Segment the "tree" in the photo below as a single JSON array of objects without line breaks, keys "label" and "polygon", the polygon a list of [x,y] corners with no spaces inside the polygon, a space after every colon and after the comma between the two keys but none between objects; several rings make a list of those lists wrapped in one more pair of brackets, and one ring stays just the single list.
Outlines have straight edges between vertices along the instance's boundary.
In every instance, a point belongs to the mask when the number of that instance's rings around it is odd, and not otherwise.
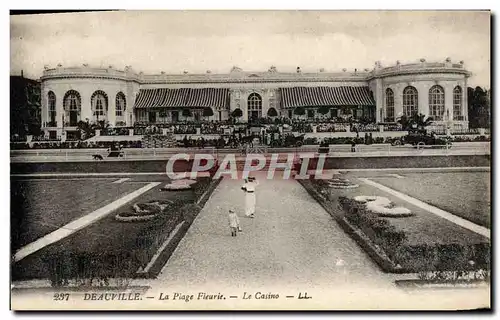
[{"label": "tree", "polygon": [[204,108],[203,111],[203,116],[206,117],[210,117],[214,115],[212,108],[207,107],[209,108]]},{"label": "tree", "polygon": [[490,126],[490,104],[489,91],[480,87],[472,88],[467,88],[468,100],[468,108],[469,128],[486,128]]},{"label": "tree", "polygon": [[306,111],[304,107],[298,107],[294,109],[294,114],[297,115],[301,116],[305,115]]},{"label": "tree", "polygon": [[186,108],[182,110],[182,116],[187,117],[191,117],[192,115],[192,113],[190,109]]},{"label": "tree", "polygon": [[88,119],[86,120],[88,121],[82,121],[80,120],[77,124],[78,131],[79,133],[80,139],[85,140],[95,135],[95,125],[91,125]]},{"label": "tree", "polygon": [[22,76],[10,76],[10,133],[12,136],[16,135],[20,137],[24,137],[27,135],[39,135],[41,132],[41,92],[40,85],[37,81],[25,78]]},{"label": "tree", "polygon": [[270,117],[274,117],[278,116],[278,114],[275,108],[270,108],[267,113],[267,116]]},{"label": "tree", "polygon": [[406,115],[402,115],[401,117],[397,119],[397,121],[400,125],[401,124],[403,130],[408,130],[408,129],[410,126],[409,119]]},{"label": "tree", "polygon": [[419,114],[415,113],[412,116],[408,117],[404,115],[399,118],[397,122],[401,124],[403,128],[403,130],[416,129],[419,131],[425,131],[425,128],[433,123],[433,118],[431,117],[427,117],[423,114]]},{"label": "tree", "polygon": [[239,118],[243,116],[243,113],[241,109],[238,108],[234,110],[233,111],[231,114],[231,116],[235,118]]},{"label": "tree", "polygon": [[324,115],[328,114],[330,110],[329,107],[325,106],[320,106],[318,110],[319,113],[323,115]]}]

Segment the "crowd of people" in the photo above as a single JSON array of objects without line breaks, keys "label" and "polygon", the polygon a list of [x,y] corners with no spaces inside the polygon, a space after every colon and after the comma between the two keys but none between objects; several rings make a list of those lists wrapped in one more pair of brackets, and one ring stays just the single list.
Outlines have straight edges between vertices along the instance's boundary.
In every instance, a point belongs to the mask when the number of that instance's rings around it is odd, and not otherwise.
[{"label": "crowd of people", "polygon": [[201,134],[224,134],[224,125],[222,125],[218,123],[202,123],[200,128]]},{"label": "crowd of people", "polygon": [[[109,141],[68,141],[64,142],[58,141],[53,141],[49,142],[19,143],[12,142],[10,146],[12,150],[37,149],[102,149],[107,149],[115,145],[117,142]],[[142,148],[142,141],[120,141],[120,145],[124,148]]]}]

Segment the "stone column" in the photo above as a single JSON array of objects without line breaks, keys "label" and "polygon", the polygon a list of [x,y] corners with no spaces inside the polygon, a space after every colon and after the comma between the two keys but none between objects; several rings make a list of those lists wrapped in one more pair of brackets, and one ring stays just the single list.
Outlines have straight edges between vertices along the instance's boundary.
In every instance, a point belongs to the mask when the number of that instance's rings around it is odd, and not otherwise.
[{"label": "stone column", "polygon": [[376,100],[376,122],[381,122],[384,120],[381,117],[380,110],[384,108],[384,97],[383,84],[382,79],[378,78],[377,80],[376,78],[376,92],[375,96]]},{"label": "stone column", "polygon": [[82,92],[84,91],[80,92],[81,98],[81,107],[80,120],[84,121],[88,118],[91,123],[94,119],[94,117],[92,111],[91,101],[91,97],[92,93],[90,91],[88,92]]},{"label": "stone column", "polygon": [[398,117],[398,115],[404,114],[403,113],[403,93],[404,89],[406,86],[406,84],[398,84],[393,88],[394,96],[394,117],[396,121]]},{"label": "stone column", "polygon": [[[63,122],[64,108],[63,101],[64,97],[64,93],[63,92],[59,92],[56,96],[56,115],[57,127],[59,128],[63,127]],[[47,118],[47,122],[51,120]]]},{"label": "stone column", "polygon": [[115,127],[116,123],[116,93],[113,95],[109,95],[108,98],[108,103],[107,122],[108,120],[111,127]]},{"label": "stone column", "polygon": [[[444,95],[445,93],[445,103],[444,120],[448,121],[452,121],[453,119],[453,96],[454,84],[450,83],[443,86],[444,90],[445,90]],[[449,114],[449,119],[445,117]]]},{"label": "stone column", "polygon": [[[468,81],[467,77],[465,77],[464,82],[464,84],[462,88],[462,92],[463,96],[462,101],[463,101],[462,108],[462,113],[464,121],[468,121],[468,93],[467,95],[468,89]],[[468,127],[468,123],[466,126]]]},{"label": "stone column", "polygon": [[418,91],[418,100],[419,98],[418,105],[418,112],[423,114],[427,116],[429,116],[429,89],[435,84],[433,83],[429,85],[421,85],[417,87],[416,87]]}]

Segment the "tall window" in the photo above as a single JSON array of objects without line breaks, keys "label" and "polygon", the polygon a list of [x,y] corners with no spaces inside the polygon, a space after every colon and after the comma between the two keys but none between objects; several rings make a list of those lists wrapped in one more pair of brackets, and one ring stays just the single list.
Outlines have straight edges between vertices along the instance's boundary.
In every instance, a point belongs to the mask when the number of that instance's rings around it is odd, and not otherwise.
[{"label": "tall window", "polygon": [[102,91],[99,90],[95,92],[94,93],[91,98],[91,102],[93,113],[97,120],[104,120],[103,118],[106,114],[106,112],[108,108],[108,102],[107,95]]},{"label": "tall window", "polygon": [[50,125],[51,126],[55,126],[56,116],[56,97],[54,93],[55,92],[49,91],[48,96],[48,114]]},{"label": "tall window", "polygon": [[257,93],[253,93],[251,94],[250,94],[247,101],[248,103],[248,118],[249,120],[253,119],[257,119],[262,117],[262,98]]},{"label": "tall window", "polygon": [[77,91],[73,90],[69,90],[65,95],[63,102],[65,113],[64,115],[65,117],[63,125],[76,126],[78,122],[80,117],[81,105],[81,99],[80,95]]},{"label": "tall window", "polygon": [[407,116],[410,116],[416,113],[418,113],[418,93],[417,89],[411,86],[407,86],[403,91],[403,114]]},{"label": "tall window", "polygon": [[386,119],[385,121],[391,122],[395,121],[394,116],[394,94],[392,89],[388,88],[386,91]]},{"label": "tall window", "polygon": [[429,91],[429,116],[433,118],[434,120],[438,121],[443,120],[445,109],[445,97],[444,90],[440,85],[436,85],[431,87]]},{"label": "tall window", "polygon": [[453,91],[453,120],[463,120],[462,115],[462,90],[460,86],[456,86]]},{"label": "tall window", "polygon": [[115,113],[116,117],[122,117],[126,108],[126,102],[125,95],[121,92],[119,92],[116,96],[116,111]]}]

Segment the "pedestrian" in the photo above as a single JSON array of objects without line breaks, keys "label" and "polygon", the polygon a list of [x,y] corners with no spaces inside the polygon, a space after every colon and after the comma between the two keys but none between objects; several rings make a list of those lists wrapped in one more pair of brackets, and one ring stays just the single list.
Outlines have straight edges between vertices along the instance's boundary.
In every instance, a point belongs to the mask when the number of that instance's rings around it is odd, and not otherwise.
[{"label": "pedestrian", "polygon": [[355,139],[353,139],[351,145],[351,152],[356,152],[356,143]]},{"label": "pedestrian", "polygon": [[241,188],[244,190],[245,194],[245,214],[247,217],[254,218],[255,216],[256,199],[255,188],[258,184],[258,182],[254,179],[256,178],[252,178],[248,177],[250,178],[245,179],[245,183],[243,187]]},{"label": "pedestrian", "polygon": [[241,232],[242,230],[240,226],[239,218],[233,210],[229,210],[229,214],[228,216],[229,220],[229,224],[231,232],[231,236],[237,236],[237,232]]}]

